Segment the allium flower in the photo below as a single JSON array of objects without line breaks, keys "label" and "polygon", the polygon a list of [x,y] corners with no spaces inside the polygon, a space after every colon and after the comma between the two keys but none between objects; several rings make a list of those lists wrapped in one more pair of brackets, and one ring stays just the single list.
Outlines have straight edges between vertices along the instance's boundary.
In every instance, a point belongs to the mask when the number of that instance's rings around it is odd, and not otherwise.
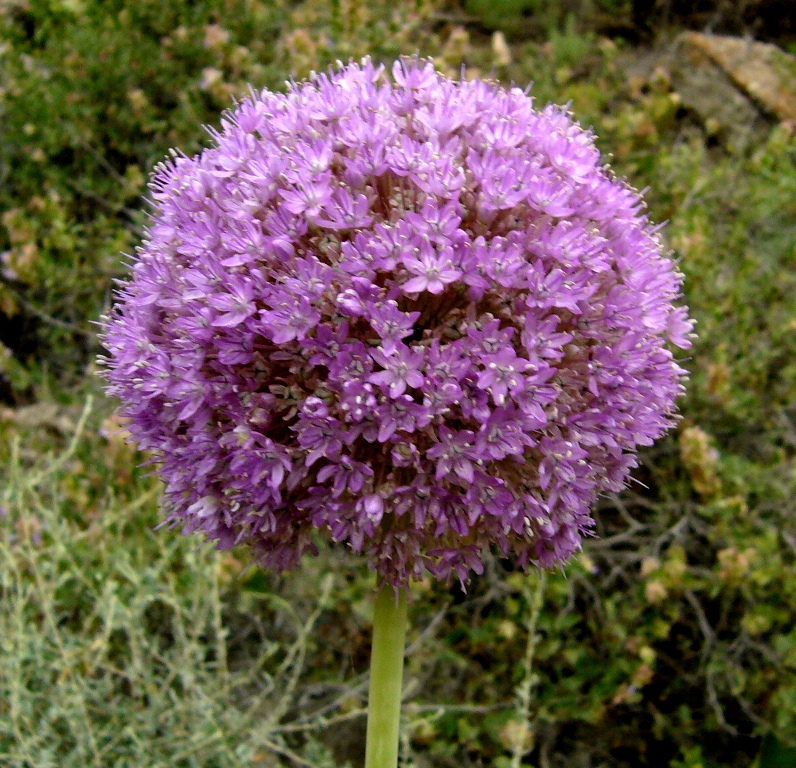
[{"label": "allium flower", "polygon": [[178,154],[157,168],[150,187],[154,213],[148,237],[104,327],[107,390],[122,401],[132,437],[160,463],[168,519],[186,531],[202,531],[222,548],[245,542],[265,567],[293,567],[318,532],[363,552],[384,581],[399,587],[423,573],[466,579],[490,546],[522,565],[561,562],[579,548],[597,495],[622,489],[640,446],[649,445],[671,425],[684,374],[666,343],[688,348],[692,323],[678,301],[682,280],[644,214],[641,196],[603,167],[592,137],[555,106],[536,111],[526,93],[481,81],[455,82],[439,75],[430,63],[405,60],[395,64],[391,78],[368,61],[292,86],[285,95],[262,91],[226,114],[213,146],[192,159]]}]

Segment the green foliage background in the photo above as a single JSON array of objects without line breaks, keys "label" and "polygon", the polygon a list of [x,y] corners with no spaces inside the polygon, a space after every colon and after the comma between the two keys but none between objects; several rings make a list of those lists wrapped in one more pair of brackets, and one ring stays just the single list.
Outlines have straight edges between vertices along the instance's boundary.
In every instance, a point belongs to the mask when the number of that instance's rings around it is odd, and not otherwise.
[{"label": "green foliage background", "polygon": [[[299,572],[281,578],[245,569],[245,553],[219,555],[164,529],[156,532],[158,483],[134,466],[143,459],[128,447],[91,375],[97,347],[92,324],[107,304],[113,279],[126,271],[119,252],[132,253],[146,226],[145,178],[170,146],[196,152],[222,109],[252,86],[279,88],[285,79],[368,53],[383,61],[417,50],[451,73],[486,74],[523,84],[533,80],[536,100],[568,103],[583,124],[593,126],[616,171],[642,189],[686,276],[686,299],[698,321],[699,339],[686,362],[692,376],[679,430],[644,454],[637,483],[596,510],[599,536],[561,573],[525,576],[497,558],[467,590],[421,581],[413,591],[402,755],[407,766],[669,766],[676,768],[794,765],[796,712],[796,140],[792,126],[775,124],[761,141],[730,153],[682,113],[665,77],[640,86],[624,73],[633,51],[600,33],[601,12],[632,22],[632,6],[608,1],[568,20],[543,2],[447,5],[431,0],[400,0],[387,6],[354,1],[6,0],[0,3],[0,342],[0,424],[0,765],[19,767],[359,765],[362,751],[372,578],[362,566],[338,551],[324,549]],[[509,23],[514,5],[545,34],[530,42],[517,32],[509,64],[491,44],[491,31]]]}]

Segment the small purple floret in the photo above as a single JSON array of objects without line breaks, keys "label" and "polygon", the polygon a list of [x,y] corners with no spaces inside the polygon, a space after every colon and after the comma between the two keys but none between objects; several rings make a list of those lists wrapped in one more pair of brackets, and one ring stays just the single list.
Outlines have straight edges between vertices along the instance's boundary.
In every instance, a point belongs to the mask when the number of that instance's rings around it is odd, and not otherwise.
[{"label": "small purple floret", "polygon": [[443,579],[483,572],[482,554],[492,546],[521,565],[550,565],[567,560],[593,526],[589,511],[599,494],[622,489],[640,446],[649,445],[672,425],[685,374],[666,344],[688,348],[693,324],[680,300],[682,277],[664,254],[661,239],[644,214],[641,196],[603,167],[592,136],[556,106],[536,111],[526,93],[482,81],[456,82],[439,75],[430,63],[406,59],[395,64],[391,78],[367,61],[292,86],[285,95],[262,91],[225,115],[213,147],[192,158],[179,155],[156,169],[150,187],[154,212],[148,237],[104,327],[107,393],[120,398],[132,437],[159,462],[167,517],[186,532],[202,531],[222,548],[247,543],[261,565],[282,569],[295,566],[317,531],[364,553],[382,578],[400,588],[426,572]]}]

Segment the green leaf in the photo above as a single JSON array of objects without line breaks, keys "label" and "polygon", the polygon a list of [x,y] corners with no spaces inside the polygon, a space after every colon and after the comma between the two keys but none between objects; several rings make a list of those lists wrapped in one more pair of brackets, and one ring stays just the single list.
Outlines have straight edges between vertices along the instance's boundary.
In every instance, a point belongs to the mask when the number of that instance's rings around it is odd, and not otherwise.
[{"label": "green leaf", "polygon": [[768,735],[764,740],[761,752],[760,759],[759,768],[796,768],[796,748],[787,746],[772,735]]}]

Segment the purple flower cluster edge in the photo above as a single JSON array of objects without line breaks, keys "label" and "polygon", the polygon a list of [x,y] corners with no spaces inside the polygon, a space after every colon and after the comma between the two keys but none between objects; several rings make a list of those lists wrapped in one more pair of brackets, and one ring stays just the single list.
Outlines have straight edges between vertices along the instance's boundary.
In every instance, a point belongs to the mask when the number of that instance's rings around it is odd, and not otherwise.
[{"label": "purple flower cluster edge", "polygon": [[592,136],[554,105],[537,111],[526,92],[478,80],[460,83],[439,75],[430,62],[408,58],[393,65],[392,76],[367,60],[292,85],[284,95],[262,90],[225,115],[212,147],[193,158],[176,153],[154,171],[150,189],[153,212],[147,236],[103,326],[105,389],[121,402],[132,437],[160,468],[166,518],[186,533],[201,531],[221,548],[246,543],[259,564],[280,570],[294,567],[320,534],[362,553],[383,581],[402,587],[427,572],[442,580],[483,571],[482,554],[492,547],[521,566],[558,564],[576,552],[594,524],[589,512],[598,495],[623,489],[640,447],[649,445],[673,424],[685,376],[667,344],[688,348],[693,324],[680,300],[682,279],[646,216],[641,196],[602,165]]}]

